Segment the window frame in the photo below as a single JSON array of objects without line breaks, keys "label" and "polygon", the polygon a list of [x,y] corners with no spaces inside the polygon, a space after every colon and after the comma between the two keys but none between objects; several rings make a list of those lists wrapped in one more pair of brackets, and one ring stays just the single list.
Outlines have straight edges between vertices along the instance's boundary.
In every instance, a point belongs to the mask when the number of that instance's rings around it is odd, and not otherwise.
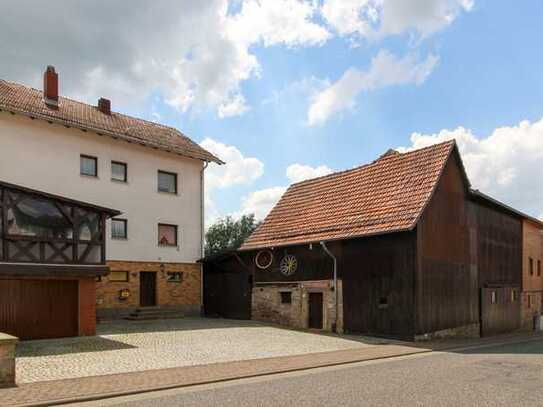
[{"label": "window frame", "polygon": [[[119,161],[112,160],[111,163],[111,181],[122,183],[127,183],[128,181],[128,167],[127,163]],[[123,167],[124,167],[124,179],[118,179],[113,177],[113,166],[115,165],[119,165]]]},{"label": "window frame", "polygon": [[[167,283],[175,283],[179,284],[183,282],[184,273],[179,271],[168,271],[166,274],[166,279]],[[169,278],[175,276],[177,275],[180,277],[177,279]]]},{"label": "window frame", "polygon": [[[158,246],[165,247],[178,247],[179,245],[179,238],[178,234],[179,230],[178,225],[163,223],[158,223],[157,228],[157,240]],[[161,226],[164,227],[173,227],[175,232],[174,235],[175,236],[175,240],[174,244],[169,244],[161,243],[160,240],[160,230]]]},{"label": "window frame", "polygon": [[[108,276],[108,281],[111,282],[129,282],[129,274],[131,274],[127,271],[119,270],[114,270],[113,272],[112,270]],[[126,278],[127,279],[123,280],[112,279],[111,276],[113,273],[124,273],[126,274]]]},{"label": "window frame", "polygon": [[[128,238],[127,219],[123,218],[112,218],[111,221],[111,239],[120,240],[125,240]],[[124,236],[114,236],[113,231],[113,223],[114,221],[119,222],[123,222],[124,224]]]},{"label": "window frame", "polygon": [[[178,194],[178,174],[174,172],[165,171],[163,170],[158,170],[157,173],[157,190],[159,193],[163,193],[167,194],[176,195]],[[173,176],[174,178],[174,192],[170,191],[162,190],[160,188],[160,184],[159,180],[161,174],[166,175]]]},{"label": "window frame", "polygon": [[[98,158],[95,156],[88,155],[84,154],[80,154],[80,175],[82,176],[89,177],[98,178]],[[94,165],[95,173],[93,174],[88,174],[83,172],[82,163],[83,158],[84,159],[90,160],[94,161]]]}]

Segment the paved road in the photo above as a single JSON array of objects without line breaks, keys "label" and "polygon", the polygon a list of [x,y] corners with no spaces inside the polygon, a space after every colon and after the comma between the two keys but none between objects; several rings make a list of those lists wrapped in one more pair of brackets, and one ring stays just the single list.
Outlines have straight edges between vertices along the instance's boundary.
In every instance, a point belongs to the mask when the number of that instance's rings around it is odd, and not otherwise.
[{"label": "paved road", "polygon": [[534,406],[543,406],[543,341],[533,342],[472,350],[454,353],[435,353],[328,368],[315,369],[310,371],[290,373],[226,383],[171,390],[83,404],[79,406],[117,406],[130,407],[165,406],[341,406]]}]

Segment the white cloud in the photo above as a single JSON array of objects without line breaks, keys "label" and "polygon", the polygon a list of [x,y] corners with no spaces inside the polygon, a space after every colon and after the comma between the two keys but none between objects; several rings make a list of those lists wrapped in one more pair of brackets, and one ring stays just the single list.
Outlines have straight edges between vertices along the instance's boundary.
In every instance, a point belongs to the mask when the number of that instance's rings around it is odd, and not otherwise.
[{"label": "white cloud", "polygon": [[411,137],[412,144],[407,148],[400,148],[404,151],[410,149],[420,148],[454,138],[457,142],[469,177],[473,187],[534,216],[542,215],[543,209],[543,179],[540,175],[543,159],[543,118],[533,123],[524,120],[516,126],[496,128],[488,137],[476,137],[470,130],[460,127],[454,130],[443,130],[435,134],[426,134],[414,133]]},{"label": "white cloud", "polygon": [[242,201],[241,210],[234,216],[239,216],[245,214],[250,214],[254,213],[256,218],[260,220],[264,219],[286,190],[286,187],[280,186],[258,190],[251,193],[243,198]]},{"label": "white cloud", "polygon": [[324,165],[313,167],[296,163],[287,167],[286,175],[290,182],[293,183],[302,181],[313,178],[322,176],[327,175],[333,172],[330,168]]},{"label": "white cloud", "polygon": [[474,4],[474,0],[324,0],[321,12],[327,23],[340,35],[354,35],[365,38],[376,38],[399,34],[406,32],[414,32],[423,38],[441,30],[449,25],[463,12],[468,12],[472,10]]},{"label": "white cloud", "polygon": [[355,106],[356,98],[362,91],[369,91],[388,86],[410,84],[422,84],[430,74],[438,62],[438,57],[432,54],[428,55],[425,60],[418,60],[416,54],[408,54],[401,59],[386,50],[381,50],[372,60],[370,66],[366,72],[353,68],[348,69],[340,79],[316,95],[313,99],[308,112],[308,125],[314,125],[323,124],[332,116],[346,109],[351,109]]},{"label": "white cloud", "polygon": [[206,186],[210,189],[230,187],[236,185],[244,185],[249,184],[263,175],[264,169],[264,164],[258,159],[254,157],[246,157],[234,146],[226,145],[210,138],[206,138],[199,144],[205,149],[216,155],[222,160],[227,163],[220,166],[212,163],[206,171]]},{"label": "white cloud", "polygon": [[101,96],[112,98],[113,107],[140,104],[153,92],[160,92],[169,103],[182,111],[213,108],[221,118],[245,113],[248,107],[241,90],[241,82],[260,76],[260,63],[250,48],[255,45],[313,46],[322,44],[329,36],[327,29],[312,21],[317,10],[313,2],[298,0],[245,0],[238,11],[232,14],[227,0],[190,1],[164,0],[157,3],[143,0],[132,0],[127,8],[124,2],[97,0],[91,3],[62,0],[51,2],[37,2],[30,0],[4,0],[0,17],[0,36],[11,40],[0,42],[0,69],[3,79],[18,81],[42,88],[41,76],[46,64],[54,64],[60,74],[61,94],[93,103]]},{"label": "white cloud", "polygon": [[303,0],[246,0],[242,3],[240,12],[230,19],[228,27],[228,35],[238,43],[254,44],[261,43],[268,46],[283,44],[289,47],[312,45],[321,45],[331,36],[326,28],[312,20],[319,10],[315,2]]}]

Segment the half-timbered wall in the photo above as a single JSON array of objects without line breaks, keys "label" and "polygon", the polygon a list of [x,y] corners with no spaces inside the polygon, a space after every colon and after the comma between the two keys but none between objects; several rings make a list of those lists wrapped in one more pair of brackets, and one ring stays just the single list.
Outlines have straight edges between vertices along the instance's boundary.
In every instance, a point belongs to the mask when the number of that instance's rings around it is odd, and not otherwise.
[{"label": "half-timbered wall", "polygon": [[22,190],[0,186],[0,261],[8,263],[73,264],[105,264],[105,245],[104,232],[106,215],[98,211],[60,201]]},{"label": "half-timbered wall", "polygon": [[462,175],[459,159],[454,153],[446,166],[434,194],[417,227],[418,249],[418,263],[415,281],[416,289],[416,335],[423,335],[429,333],[477,324],[478,318],[477,266],[470,260],[470,237],[467,214],[468,208],[468,191]]}]

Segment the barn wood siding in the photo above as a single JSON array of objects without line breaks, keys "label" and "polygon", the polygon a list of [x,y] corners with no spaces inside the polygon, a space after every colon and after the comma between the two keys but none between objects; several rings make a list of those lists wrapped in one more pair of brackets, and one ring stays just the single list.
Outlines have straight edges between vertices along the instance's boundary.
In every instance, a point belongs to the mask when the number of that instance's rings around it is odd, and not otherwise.
[{"label": "barn wood siding", "polygon": [[475,227],[477,232],[476,238],[477,260],[479,275],[479,287],[484,287],[489,284],[494,285],[499,284],[520,286],[522,279],[522,245],[523,233],[521,220],[506,213],[483,203],[476,201],[471,203],[470,210],[474,212],[471,217],[476,223]]},{"label": "barn wood siding", "polygon": [[[272,251],[274,257],[272,265],[267,270],[261,270],[254,265],[253,259],[257,252],[253,252],[250,257],[254,271],[255,279],[255,283],[264,282],[289,282],[319,280],[327,280],[333,278],[333,262],[329,256],[325,253],[319,244],[313,244],[311,249],[306,245],[296,246],[285,248],[278,248]],[[291,254],[295,256],[298,262],[298,266],[296,272],[289,276],[283,275],[280,271],[280,263],[285,254]],[[339,242],[329,243],[328,246],[337,256],[341,256],[341,246]]]},{"label": "barn wood siding", "polygon": [[[402,338],[412,338],[414,334],[413,301],[413,278],[415,266],[416,244],[416,233],[408,232],[347,241],[343,241],[343,252],[340,260],[339,269],[340,276],[343,280],[343,294],[344,328],[346,332],[369,334]],[[379,304],[382,298],[386,298],[388,305],[384,306]]]},{"label": "barn wood siding", "polygon": [[418,253],[418,263],[416,277],[416,334],[423,334],[478,323],[477,267],[470,260],[470,231],[468,225],[468,189],[461,172],[458,154],[453,154],[446,165],[435,192],[417,227]]}]

